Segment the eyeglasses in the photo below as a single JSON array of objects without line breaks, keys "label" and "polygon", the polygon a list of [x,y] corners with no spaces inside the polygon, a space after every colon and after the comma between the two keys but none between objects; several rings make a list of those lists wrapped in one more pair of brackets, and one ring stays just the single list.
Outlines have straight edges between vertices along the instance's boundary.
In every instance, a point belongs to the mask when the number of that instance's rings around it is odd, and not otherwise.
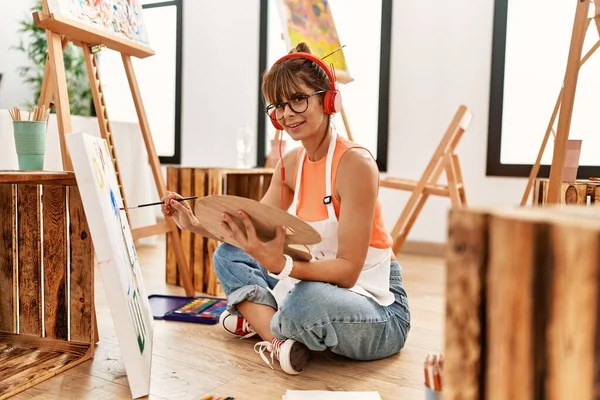
[{"label": "eyeglasses", "polygon": [[[286,105],[289,105],[289,108],[295,113],[302,113],[306,111],[308,107],[309,103],[309,98],[315,95],[325,93],[325,89],[311,94],[294,94],[289,101],[281,103],[276,103],[268,105],[265,109],[265,111],[269,117],[279,120],[283,119]],[[273,109],[275,111],[273,114]]]}]

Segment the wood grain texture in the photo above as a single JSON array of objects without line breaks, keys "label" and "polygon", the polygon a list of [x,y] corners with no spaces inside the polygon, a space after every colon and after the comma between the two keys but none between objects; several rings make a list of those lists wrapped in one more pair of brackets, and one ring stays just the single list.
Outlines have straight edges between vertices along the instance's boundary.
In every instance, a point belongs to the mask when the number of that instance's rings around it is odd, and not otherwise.
[{"label": "wood grain texture", "polygon": [[591,195],[591,201],[594,205],[599,206],[600,206],[600,185],[594,185],[592,194]]},{"label": "wood grain texture", "polygon": [[112,35],[108,34],[103,30],[87,24],[78,22],[72,19],[64,17],[55,14],[47,15],[37,12],[33,14],[36,25],[47,30],[60,33],[67,36],[72,40],[83,43],[100,43],[104,44],[108,47],[123,54],[128,54],[136,57],[143,58],[154,55],[154,51],[149,47],[124,39],[119,38],[117,35]]},{"label": "wood grain texture", "polygon": [[28,172],[10,170],[12,171],[0,170],[0,183],[11,183],[16,184],[20,183],[35,184],[53,184],[71,186],[76,185],[76,180],[73,172],[51,171],[26,171]]},{"label": "wood grain texture", "polygon": [[16,196],[15,186],[11,184],[0,184],[0,214],[2,217],[0,224],[0,331],[11,332],[16,332],[17,309],[16,284],[16,264],[15,253],[17,245],[15,231],[16,224],[15,201],[16,203],[15,194]]},{"label": "wood grain texture", "polygon": [[85,355],[90,345],[89,343],[85,343],[73,341],[68,341],[44,337],[37,337],[29,335],[24,335],[4,333],[0,332],[0,343],[5,347],[15,347],[24,348],[39,349],[56,352],[67,352],[80,357]]},{"label": "wood grain texture", "polygon": [[259,201],[261,200],[263,191],[262,186],[263,180],[261,175],[249,175],[248,178],[248,188],[247,197],[254,200]]},{"label": "wood grain texture", "polygon": [[19,309],[19,333],[41,336],[42,332],[41,265],[40,192],[40,186],[21,184],[17,186],[17,213],[18,261]]},{"label": "wood grain texture", "polygon": [[[205,242],[209,239],[199,235],[194,235],[193,250],[193,272],[194,286],[197,291],[204,292],[205,288],[204,281],[204,267],[206,255],[206,250],[207,246]],[[200,198],[204,197],[206,192],[206,185],[207,183],[205,170],[195,169],[194,172],[193,193]]]},{"label": "wood grain texture", "polygon": [[487,216],[483,213],[470,213],[460,209],[452,209],[449,213],[449,230],[447,250],[447,264],[448,272],[446,288],[447,298],[446,304],[445,349],[446,367],[444,373],[444,400],[478,400],[483,387],[483,359],[486,343],[484,319],[485,311],[485,280],[487,264]]},{"label": "wood grain texture", "polygon": [[[590,195],[591,187],[589,181],[584,181],[583,180],[570,183],[561,182],[560,193],[559,202],[562,204],[571,204],[586,205],[588,202],[588,196]],[[548,179],[535,179],[534,187],[533,204],[538,205],[546,204],[547,202],[549,183]]]},{"label": "wood grain texture", "polygon": [[533,364],[534,355],[532,327],[534,311],[532,293],[534,270],[534,227],[531,222],[492,215],[489,219],[489,251],[488,272],[486,280],[486,372],[485,395],[486,400],[505,399],[524,400],[533,398],[534,371]]},{"label": "wood grain texture", "polygon": [[[166,253],[166,282],[174,285],[178,284],[178,278],[177,263],[174,249],[172,243],[171,234],[167,234],[166,245],[168,250]],[[180,189],[179,184],[179,168],[173,167],[167,167],[167,190],[173,192],[179,193]],[[181,235],[181,231],[178,227],[175,233]]]},{"label": "wood grain texture", "polygon": [[91,344],[71,343],[54,339],[37,338],[29,336],[0,334],[0,399],[8,398],[54,376],[67,369],[71,368],[88,359],[87,351]]},{"label": "wood grain texture", "polygon": [[290,229],[286,234],[285,244],[313,245],[320,242],[321,238],[317,231],[307,223],[285,211],[259,202],[249,198],[226,195],[216,195],[197,200],[195,207],[195,215],[204,222],[204,226],[209,232],[223,241],[239,247],[238,243],[228,235],[226,230],[219,225],[223,221],[222,214],[227,212],[244,232],[245,227],[238,214],[239,209],[243,211],[252,219],[258,237],[264,240],[272,240],[275,236],[275,227],[279,225],[284,226]]},{"label": "wood grain texture", "polygon": [[594,399],[596,395],[595,390],[596,362],[596,338],[600,334],[597,330],[598,312],[598,272],[599,262],[598,257],[599,235],[598,231],[579,227],[574,223],[551,227],[551,237],[554,256],[554,277],[552,285],[552,299],[548,330],[548,369],[547,392],[549,400],[568,399]]},{"label": "wood grain texture", "polygon": [[[183,251],[187,259],[190,270],[190,275],[193,279],[194,274],[193,267],[194,263],[193,256],[193,234],[188,230],[184,230],[180,232],[181,243]],[[193,182],[193,170],[190,168],[183,168],[180,170],[179,183],[179,194],[185,197],[192,196]],[[181,274],[178,274],[178,285],[183,286],[182,278]],[[192,208],[193,203],[188,201],[188,205]]]},{"label": "wood grain texture", "polygon": [[[597,399],[600,393],[600,218],[595,208],[564,206],[529,207],[481,210],[465,209],[461,215],[450,219],[448,263],[446,356],[444,398],[471,398],[479,400],[508,399]],[[469,225],[472,219],[482,215],[487,217],[487,234],[473,229],[465,235],[476,234],[469,240],[481,240],[487,248],[486,272],[483,290],[485,294],[485,312],[479,315],[453,311],[470,298],[469,291],[458,283],[456,274],[465,274],[471,263],[456,258],[455,226]],[[466,356],[455,357],[462,349],[464,337],[471,338],[469,329],[456,330],[455,314],[465,318],[471,326],[479,326],[485,320],[485,334],[477,344],[484,350],[478,360],[486,381],[472,397],[467,389],[471,387],[472,371],[463,367]],[[460,392],[455,390],[455,385],[463,385]]]},{"label": "wood grain texture", "polygon": [[43,234],[44,292],[44,315],[45,337],[68,339],[69,328],[68,323],[68,315],[67,254],[67,240],[66,187],[62,186],[46,185],[43,188],[42,202],[43,206]]},{"label": "wood grain texture", "polygon": [[92,321],[94,305],[94,249],[78,188],[69,188],[68,199],[70,223],[69,230],[70,252],[70,335],[71,340],[87,343],[94,342],[93,325]]},{"label": "wood grain texture", "polygon": [[554,254],[549,234],[550,227],[548,223],[535,224],[535,241],[533,245],[533,259],[534,273],[531,291],[533,299],[532,332],[533,352],[533,399],[547,399],[546,388],[548,364],[548,349],[550,345],[547,334],[548,330],[550,310],[549,306],[553,300],[552,284],[554,277]]}]

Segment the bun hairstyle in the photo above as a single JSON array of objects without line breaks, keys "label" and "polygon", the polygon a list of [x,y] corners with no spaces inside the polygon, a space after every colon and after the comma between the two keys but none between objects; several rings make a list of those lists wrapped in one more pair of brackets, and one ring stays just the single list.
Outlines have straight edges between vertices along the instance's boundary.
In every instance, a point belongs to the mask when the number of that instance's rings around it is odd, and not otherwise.
[{"label": "bun hairstyle", "polygon": [[[330,81],[325,71],[317,64],[311,60],[300,58],[291,58],[275,64],[270,69],[264,73],[261,88],[266,104],[281,102],[285,99],[289,99],[294,94],[304,92],[298,84],[303,84],[315,91],[326,91],[330,89]],[[312,55],[310,48],[305,42],[301,42],[295,47],[290,50],[287,54],[298,53],[307,53]],[[323,101],[323,95],[319,95],[320,100]]]},{"label": "bun hairstyle", "polygon": [[309,46],[304,42],[300,42],[296,47],[291,49],[288,53],[289,54],[291,54],[297,52],[302,52],[310,54],[312,54],[312,53]]}]

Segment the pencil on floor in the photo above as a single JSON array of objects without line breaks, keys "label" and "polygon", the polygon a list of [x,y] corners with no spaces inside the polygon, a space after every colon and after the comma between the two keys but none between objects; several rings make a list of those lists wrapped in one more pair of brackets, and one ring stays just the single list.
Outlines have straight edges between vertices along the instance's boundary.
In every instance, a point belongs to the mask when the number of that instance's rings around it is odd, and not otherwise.
[{"label": "pencil on floor", "polygon": [[437,392],[442,391],[443,372],[444,360],[443,354],[435,355],[427,355],[424,364],[424,374],[425,386],[429,389]]},{"label": "pencil on floor", "polygon": [[429,355],[428,355],[425,360],[424,365],[424,377],[425,385],[426,387],[431,389],[431,384],[429,374]]}]

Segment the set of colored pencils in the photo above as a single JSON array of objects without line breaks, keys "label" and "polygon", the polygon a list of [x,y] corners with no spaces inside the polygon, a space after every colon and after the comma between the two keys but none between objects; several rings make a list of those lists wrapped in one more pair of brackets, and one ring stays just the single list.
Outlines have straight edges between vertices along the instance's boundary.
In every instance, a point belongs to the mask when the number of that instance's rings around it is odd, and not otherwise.
[{"label": "set of colored pencils", "polygon": [[[27,120],[30,121],[47,121],[49,117],[50,113],[50,109],[43,105],[41,107],[35,106],[33,110],[30,110]],[[21,110],[16,106],[9,109],[9,113],[13,121],[23,121],[21,114]]]},{"label": "set of colored pencils", "polygon": [[437,391],[442,391],[442,380],[444,363],[444,359],[443,354],[435,354],[433,355],[427,355],[424,364],[424,373],[425,383],[426,387],[432,390]]}]

